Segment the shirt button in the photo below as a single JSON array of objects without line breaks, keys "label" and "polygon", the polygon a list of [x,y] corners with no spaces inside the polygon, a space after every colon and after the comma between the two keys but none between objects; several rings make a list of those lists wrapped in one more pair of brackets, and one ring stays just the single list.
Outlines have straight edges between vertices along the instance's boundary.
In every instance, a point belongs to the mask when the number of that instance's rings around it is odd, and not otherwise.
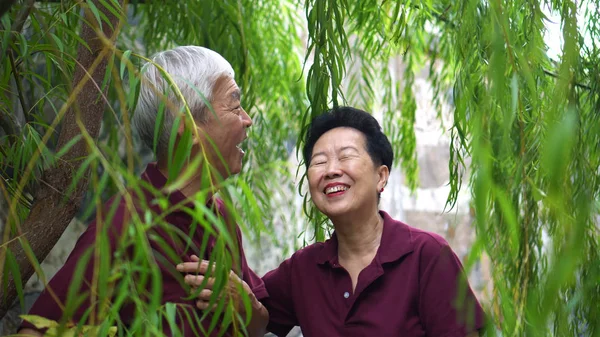
[{"label": "shirt button", "polygon": [[343,298],[347,298],[345,299],[349,298],[350,295],[349,292],[345,292],[343,296],[345,297]]}]

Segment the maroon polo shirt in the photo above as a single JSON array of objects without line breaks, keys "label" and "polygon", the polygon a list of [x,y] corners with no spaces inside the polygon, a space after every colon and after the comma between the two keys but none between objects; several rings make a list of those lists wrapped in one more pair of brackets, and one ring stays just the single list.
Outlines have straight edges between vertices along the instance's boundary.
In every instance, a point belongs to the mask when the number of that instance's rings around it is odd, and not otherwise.
[{"label": "maroon polo shirt", "polygon": [[300,326],[305,337],[337,336],[351,337],[356,336],[391,336],[414,337],[424,336],[447,337],[463,337],[469,332],[483,327],[484,313],[468,284],[460,281],[464,274],[460,261],[442,237],[409,226],[393,219],[386,213],[381,211],[384,222],[380,246],[373,261],[360,273],[354,293],[350,276],[344,268],[339,265],[337,250],[338,242],[335,234],[326,242],[313,244],[297,252],[278,267],[263,277],[269,296],[264,302],[270,313],[269,330],[279,336],[286,336],[293,326]]},{"label": "maroon polo shirt", "polygon": [[[205,239],[202,227],[194,222],[188,212],[193,212],[193,206],[180,191],[173,191],[168,196],[169,206],[186,205],[186,209],[179,209],[166,214],[163,226],[156,226],[148,231],[150,246],[161,272],[163,292],[161,300],[163,304],[169,302],[181,304],[178,308],[178,327],[183,336],[203,336],[201,327],[187,319],[186,310],[189,315],[195,310],[201,318],[202,312],[195,307],[195,300],[185,300],[190,295],[182,281],[181,273],[175,271],[175,264],[182,262],[191,262],[190,256],[194,254],[208,260],[216,241],[215,236],[208,236],[206,251],[199,252]],[[46,289],[51,288],[64,305],[77,263],[84,253],[93,249],[96,242],[96,232],[98,228],[107,230],[111,252],[115,252],[120,242],[131,216],[122,197],[118,196],[109,200],[101,213],[103,218],[113,205],[117,208],[110,222],[92,222],[80,237],[65,264],[50,281],[33,306],[28,314],[41,316],[57,321],[64,319],[59,305]],[[249,268],[243,251],[241,231],[237,225],[233,224],[236,228],[239,250],[238,264],[234,269],[249,286],[259,300],[264,300],[268,295],[261,279]],[[75,323],[79,322],[90,307],[99,307],[99,303],[91,303],[88,295],[92,284],[94,264],[91,260],[85,271],[84,278],[79,294],[83,294],[85,299],[70,320]],[[156,216],[165,215],[151,193],[145,188],[141,196],[133,196],[138,213],[148,209]],[[154,164],[149,164],[142,176],[143,180],[160,190],[165,186],[167,180]],[[207,203],[207,207],[211,208],[217,216],[223,217],[226,222],[229,218],[222,199],[215,198]],[[128,304],[120,312],[120,318],[126,324],[130,322],[135,312],[134,304]],[[212,317],[209,315],[201,324],[205,330],[210,323]],[[163,326],[165,334],[171,335],[171,331],[165,320]],[[164,250],[165,245],[175,252],[175,258]],[[24,322],[21,328],[35,328],[28,323]],[[129,248],[128,257],[135,253]],[[185,233],[192,243],[187,242]],[[218,330],[213,334],[218,336]],[[142,212],[141,218],[145,219]]]}]

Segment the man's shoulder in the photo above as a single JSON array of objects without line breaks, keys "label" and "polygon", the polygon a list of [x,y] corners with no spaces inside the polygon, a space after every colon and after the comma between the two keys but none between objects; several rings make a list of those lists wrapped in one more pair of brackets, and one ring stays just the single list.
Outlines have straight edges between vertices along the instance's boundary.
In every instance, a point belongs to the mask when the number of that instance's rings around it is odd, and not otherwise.
[{"label": "man's shoulder", "polygon": [[134,213],[138,212],[138,205],[133,197],[131,203],[128,203],[123,195],[117,194],[108,199],[98,211],[88,226],[88,230],[91,228],[101,227],[106,228],[119,233],[123,231],[126,225],[131,219]]}]

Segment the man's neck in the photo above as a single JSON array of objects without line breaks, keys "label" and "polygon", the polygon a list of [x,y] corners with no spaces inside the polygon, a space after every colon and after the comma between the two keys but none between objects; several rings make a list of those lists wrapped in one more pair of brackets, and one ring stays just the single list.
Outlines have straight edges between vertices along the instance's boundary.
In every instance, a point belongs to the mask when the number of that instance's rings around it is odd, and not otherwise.
[{"label": "man's neck", "polygon": [[332,219],[334,224],[338,241],[338,255],[340,259],[349,260],[375,254],[380,244],[383,230],[383,220],[376,209],[362,216],[347,216],[342,219]]},{"label": "man's neck", "polygon": [[[202,178],[202,174],[203,170],[202,165],[195,171],[199,172],[190,176],[181,186],[178,190],[188,199],[192,198],[200,191],[205,189],[209,186],[213,186],[212,191],[207,194],[207,199],[211,199],[214,194],[218,188],[217,182],[213,179],[212,185],[209,180],[205,183]],[[157,166],[158,170],[166,177],[170,176],[169,175],[167,163],[164,161],[158,161]],[[186,164],[181,171],[182,175],[189,168]]]}]

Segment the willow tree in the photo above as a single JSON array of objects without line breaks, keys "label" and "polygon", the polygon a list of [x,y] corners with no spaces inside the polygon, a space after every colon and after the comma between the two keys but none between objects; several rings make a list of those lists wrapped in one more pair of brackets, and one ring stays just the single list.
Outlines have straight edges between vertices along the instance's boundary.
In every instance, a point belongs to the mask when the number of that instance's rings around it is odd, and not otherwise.
[{"label": "willow tree", "polygon": [[[95,213],[107,196],[140,188],[137,174],[144,159],[128,124],[139,82],[139,64],[148,54],[177,45],[196,44],[216,50],[233,64],[246,108],[254,114],[244,174],[226,182],[222,194],[237,211],[236,220],[251,234],[271,233],[276,220],[272,209],[293,204],[292,193],[303,188],[294,185],[287,162],[293,144],[300,142],[308,120],[334,105],[348,104],[383,112],[385,128],[410,187],[417,187],[414,80],[416,72],[426,67],[434,90],[434,106],[452,103],[450,186],[447,208],[451,210],[462,187],[472,190],[477,239],[466,262],[467,269],[485,253],[492,261],[493,291],[491,302],[486,305],[490,320],[488,333],[515,336],[581,335],[594,336],[600,333],[600,285],[598,205],[600,153],[599,1],[509,1],[413,2],[320,0],[294,1],[133,1],[129,5],[113,0],[90,1],[19,1],[2,20],[2,73],[0,158],[2,194],[10,203],[0,259],[3,270],[3,288],[12,285],[21,296],[23,284],[47,253],[37,248],[45,238],[23,227],[34,216],[51,218],[53,209],[44,209],[41,215],[29,210],[41,201],[32,197],[49,183],[42,178],[60,162],[78,162],[70,181],[55,182],[51,187],[65,196],[57,208],[74,201],[73,194],[82,181],[90,181],[89,202],[81,206],[83,216]],[[173,305],[160,305],[161,287],[152,288],[149,301],[130,289],[142,290],[131,279],[142,277],[156,278],[156,267],[147,260],[147,225],[160,226],[160,219],[137,219],[125,244],[142,253],[137,261],[114,259],[96,283],[106,307],[97,324],[105,329],[114,325],[126,333],[144,334],[158,332],[161,315],[173,320]],[[60,141],[63,114],[84,103],[74,81],[79,61],[76,50],[91,44],[82,31],[94,26],[108,61],[104,76],[96,84],[94,102],[106,105],[98,141],[86,128],[86,110],[73,113],[80,132]],[[547,22],[544,12],[560,17],[562,48],[558,58],[549,58],[544,33]],[[137,319],[125,328],[116,317],[124,295],[139,305]],[[329,226],[306,202],[307,219],[316,240],[324,240]],[[406,68],[402,78],[396,78],[389,65],[400,59]],[[85,159],[65,156],[77,145],[87,150]],[[224,253],[214,256],[224,266],[231,265],[231,257]],[[114,43],[105,36],[115,28],[120,32]],[[222,234],[221,247],[233,244]],[[95,256],[108,255],[101,244]],[[2,298],[3,305],[11,305],[13,298]],[[117,289],[106,287],[120,278]],[[347,64],[355,64],[358,71],[347,70]],[[225,323],[236,324],[234,314]],[[205,214],[195,214],[201,224]]]}]

